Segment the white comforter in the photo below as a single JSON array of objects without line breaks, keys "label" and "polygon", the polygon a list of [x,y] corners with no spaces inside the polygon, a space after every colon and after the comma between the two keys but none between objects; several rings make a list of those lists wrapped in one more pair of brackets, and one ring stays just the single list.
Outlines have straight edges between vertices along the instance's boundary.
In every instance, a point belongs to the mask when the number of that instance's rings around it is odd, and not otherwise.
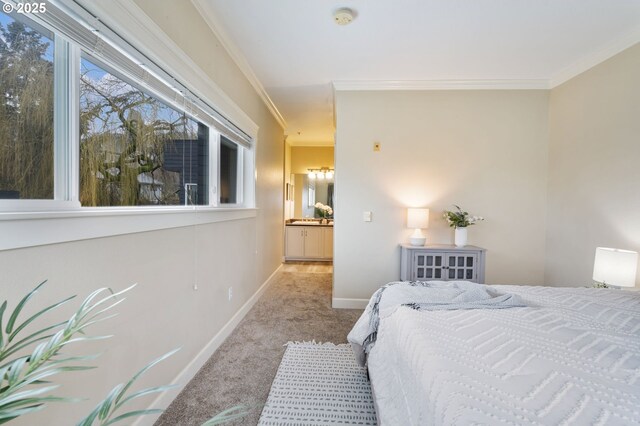
[{"label": "white comforter", "polygon": [[[518,294],[527,306],[523,308],[419,311],[398,305],[407,302],[396,293],[396,307],[387,304],[381,309],[377,339],[369,354],[368,365],[380,425],[467,425],[471,424],[554,425],[617,425],[640,424],[640,293],[608,289],[493,286],[498,292]],[[350,335],[350,340],[358,340],[368,311]]]}]

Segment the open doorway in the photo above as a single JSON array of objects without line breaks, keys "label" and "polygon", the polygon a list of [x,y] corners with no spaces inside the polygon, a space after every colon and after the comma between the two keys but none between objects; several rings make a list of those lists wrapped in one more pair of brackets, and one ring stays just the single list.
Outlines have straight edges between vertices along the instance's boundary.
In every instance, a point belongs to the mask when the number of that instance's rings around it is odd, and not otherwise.
[{"label": "open doorway", "polygon": [[284,189],[284,246],[283,261],[289,266],[297,264],[308,269],[321,269],[326,272],[326,266],[331,266],[333,258],[333,239],[335,179],[334,172],[334,145],[324,144],[320,146],[300,145],[291,145],[285,141]]}]

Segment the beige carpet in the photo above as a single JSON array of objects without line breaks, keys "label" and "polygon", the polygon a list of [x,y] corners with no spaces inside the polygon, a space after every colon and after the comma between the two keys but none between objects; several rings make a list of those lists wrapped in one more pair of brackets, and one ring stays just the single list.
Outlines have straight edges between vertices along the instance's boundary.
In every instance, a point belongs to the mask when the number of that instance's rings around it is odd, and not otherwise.
[{"label": "beige carpet", "polygon": [[[224,409],[240,403],[253,403],[261,405],[266,402],[271,385],[285,350],[284,344],[290,341],[306,341],[346,343],[346,336],[362,311],[358,310],[335,310],[331,308],[331,274],[319,273],[282,272],[230,336],[207,362],[156,423],[157,426],[198,425]],[[230,424],[241,425],[257,425],[262,408],[258,408],[242,421]]]}]

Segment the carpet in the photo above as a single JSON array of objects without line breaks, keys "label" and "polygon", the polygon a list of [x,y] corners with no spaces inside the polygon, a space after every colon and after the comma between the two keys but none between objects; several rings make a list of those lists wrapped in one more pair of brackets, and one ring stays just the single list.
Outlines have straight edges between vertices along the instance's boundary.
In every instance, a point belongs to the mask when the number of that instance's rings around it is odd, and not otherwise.
[{"label": "carpet", "polygon": [[288,343],[258,424],[260,426],[311,425],[377,425],[376,417],[370,385],[366,370],[357,364],[350,345],[346,344],[335,345],[331,343],[318,344],[314,342],[298,343]]}]

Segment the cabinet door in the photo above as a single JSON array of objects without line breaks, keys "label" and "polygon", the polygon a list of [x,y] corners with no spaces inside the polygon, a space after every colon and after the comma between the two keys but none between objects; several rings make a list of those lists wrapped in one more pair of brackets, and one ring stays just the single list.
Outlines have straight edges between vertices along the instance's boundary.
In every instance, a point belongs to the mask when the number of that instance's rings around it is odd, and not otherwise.
[{"label": "cabinet door", "polygon": [[459,253],[447,253],[445,264],[446,268],[446,280],[462,280],[477,281],[477,268],[478,258],[477,254]]},{"label": "cabinet door", "polygon": [[305,227],[295,226],[286,226],[286,240],[285,257],[304,257],[304,240],[305,242],[304,233]]},{"label": "cabinet door", "polygon": [[442,253],[422,253],[418,252],[414,253],[412,273],[411,274],[410,280],[435,280],[443,278],[444,257],[446,256]]},{"label": "cabinet door", "polygon": [[325,258],[329,258],[329,259],[333,257],[333,228],[331,227],[325,227],[323,231],[324,231],[324,240],[323,257]]},{"label": "cabinet door", "polygon": [[305,257],[314,258],[319,258],[323,257],[323,228],[318,226],[310,226],[308,227],[304,227],[305,231],[304,254]]}]

